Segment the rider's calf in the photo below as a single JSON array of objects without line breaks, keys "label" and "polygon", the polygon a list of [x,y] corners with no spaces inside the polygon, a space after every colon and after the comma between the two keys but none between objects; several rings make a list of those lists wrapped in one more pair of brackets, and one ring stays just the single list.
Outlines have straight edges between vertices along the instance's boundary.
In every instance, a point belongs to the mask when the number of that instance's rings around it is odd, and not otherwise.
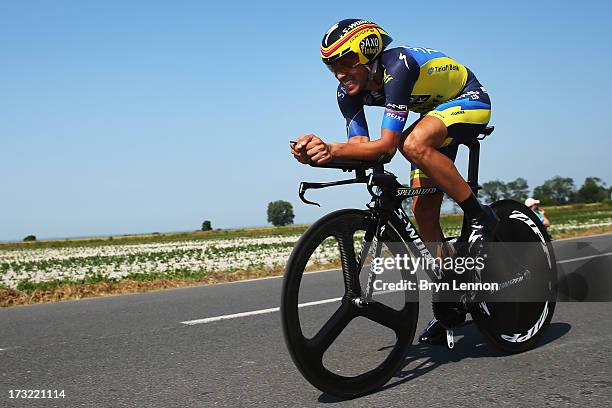
[{"label": "rider's calf", "polygon": [[423,239],[427,242],[438,242],[442,239],[440,227],[440,210],[443,194],[441,193],[435,193],[435,194],[419,196],[413,198],[413,212],[419,227],[419,231]]}]

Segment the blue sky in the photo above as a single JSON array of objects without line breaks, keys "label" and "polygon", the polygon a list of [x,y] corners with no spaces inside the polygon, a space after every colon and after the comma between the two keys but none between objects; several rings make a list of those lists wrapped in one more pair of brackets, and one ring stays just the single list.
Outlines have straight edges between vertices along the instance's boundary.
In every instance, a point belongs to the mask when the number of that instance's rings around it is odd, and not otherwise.
[{"label": "blue sky", "polygon": [[[218,228],[266,225],[266,203],[282,198],[293,203],[297,222],[311,222],[329,210],[345,207],[363,207],[368,195],[356,186],[312,193],[323,205],[321,209],[303,205],[296,196],[299,180],[330,180],[344,175],[332,171],[298,166],[289,153],[288,140],[311,131],[329,140],[344,141],[344,125],[335,100],[336,82],[317,57],[320,37],[335,21],[344,18],[366,18],[381,24],[394,38],[392,46],[409,45],[437,48],[471,68],[491,94],[495,133],[482,147],[481,180],[526,178],[532,188],[555,175],[572,177],[579,186],[586,176],[598,176],[611,183],[609,111],[611,53],[610,3],[603,1],[569,2],[547,1],[473,2],[332,2],[315,0],[301,3],[275,2],[132,1],[128,2],[2,1],[0,7],[0,240],[14,240],[35,233],[39,238],[188,230],[195,229],[207,218]],[[408,165],[399,154],[389,168],[408,182]],[[378,132],[382,109],[367,109],[372,136]],[[460,168],[465,167],[465,153],[457,160]]]}]

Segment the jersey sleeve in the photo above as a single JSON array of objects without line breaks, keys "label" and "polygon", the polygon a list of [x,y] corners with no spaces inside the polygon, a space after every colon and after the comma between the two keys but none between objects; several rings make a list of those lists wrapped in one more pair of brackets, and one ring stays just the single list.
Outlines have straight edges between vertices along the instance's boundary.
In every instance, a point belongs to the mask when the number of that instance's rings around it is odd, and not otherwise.
[{"label": "jersey sleeve", "polygon": [[364,110],[363,98],[358,95],[354,96],[350,96],[340,84],[337,90],[337,99],[339,107],[346,121],[346,129],[348,138],[355,136],[369,136],[368,128]]},{"label": "jersey sleeve", "polygon": [[385,68],[384,77],[384,90],[386,98],[384,114],[381,129],[388,129],[398,133],[402,132],[407,120],[411,98],[412,91],[419,76],[420,70],[418,62],[402,48],[390,49],[388,53],[383,54],[384,60],[382,61]]}]

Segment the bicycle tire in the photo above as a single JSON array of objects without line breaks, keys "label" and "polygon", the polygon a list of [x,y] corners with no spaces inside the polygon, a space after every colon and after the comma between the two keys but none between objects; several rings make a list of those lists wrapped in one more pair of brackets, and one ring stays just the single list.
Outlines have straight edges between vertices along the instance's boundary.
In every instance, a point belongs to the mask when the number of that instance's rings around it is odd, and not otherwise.
[{"label": "bicycle tire", "polygon": [[[519,353],[533,348],[543,335],[553,316],[556,304],[557,288],[557,275],[556,260],[550,239],[541,222],[531,210],[520,203],[512,200],[501,200],[490,205],[500,219],[494,242],[514,242],[529,243],[538,242],[542,244],[530,248],[542,248],[542,250],[533,251],[527,256],[522,256],[522,261],[529,262],[528,268],[537,271],[538,276],[527,284],[538,285],[543,289],[537,289],[548,299],[538,302],[508,302],[486,303],[486,309],[477,306],[472,313],[475,323],[488,342],[495,347],[507,353]],[[534,232],[534,225],[541,233]],[[519,257],[525,254],[515,254]],[[488,272],[485,267],[485,277]]]},{"label": "bicycle tire", "polygon": [[[385,384],[401,366],[408,348],[413,342],[418,316],[418,301],[406,302],[400,312],[376,301],[361,308],[354,306],[350,300],[343,298],[340,307],[318,333],[309,340],[303,334],[298,311],[298,295],[303,274],[308,260],[320,243],[330,236],[340,235],[339,230],[355,231],[372,227],[371,212],[354,209],[346,209],[333,212],[317,221],[303,234],[292,251],[285,270],[280,311],[284,336],[287,347],[296,366],[307,381],[323,392],[342,398],[351,398],[370,393]],[[351,320],[359,316],[369,318],[367,310],[371,310],[378,320],[392,320],[400,326],[395,330],[396,342],[389,354],[382,363],[373,369],[356,376],[342,376],[327,369],[323,364],[323,356],[325,352]],[[401,239],[394,228],[386,228],[383,238],[399,243]],[[354,253],[347,256],[345,251],[343,265],[353,257]],[[332,337],[331,343],[327,344],[326,334]],[[405,245],[395,250],[408,251]],[[323,351],[319,350],[325,345],[327,346]]]}]

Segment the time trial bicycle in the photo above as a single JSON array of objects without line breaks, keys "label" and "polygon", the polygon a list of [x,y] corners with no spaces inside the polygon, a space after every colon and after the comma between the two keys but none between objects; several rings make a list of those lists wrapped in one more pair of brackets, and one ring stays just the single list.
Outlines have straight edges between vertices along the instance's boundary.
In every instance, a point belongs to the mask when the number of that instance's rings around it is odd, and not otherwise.
[{"label": "time trial bicycle", "polygon": [[[342,209],[324,216],[309,227],[296,244],[286,264],[282,290],[281,309],[282,328],[287,346],[293,361],[301,373],[313,386],[326,393],[345,398],[355,397],[372,392],[386,383],[402,365],[413,342],[418,319],[419,303],[418,291],[404,290],[400,306],[392,307],[382,301],[372,284],[377,278],[373,260],[382,257],[408,256],[412,259],[433,259],[432,254],[402,207],[402,201],[415,196],[436,193],[438,188],[409,188],[400,184],[395,175],[384,169],[387,159],[376,161],[335,160],[321,167],[332,168],[355,173],[355,178],[323,183],[305,182],[300,183],[299,196],[307,204],[317,204],[305,198],[307,190],[358,183],[365,184],[372,198],[366,209]],[[497,283],[496,289],[488,291],[462,290],[452,292],[452,300],[434,302],[434,316],[447,327],[448,348],[454,347],[452,313],[459,309],[470,313],[479,330],[494,347],[510,353],[522,352],[534,346],[550,322],[554,312],[557,290],[556,261],[550,239],[538,217],[521,203],[510,200],[501,200],[490,204],[500,220],[493,243],[497,249],[491,251],[481,278]],[[380,348],[388,354],[373,368],[346,375],[326,366],[325,353],[355,318],[365,318],[394,331],[395,344]],[[315,262],[317,251],[331,241],[335,241],[331,247],[339,260],[343,291],[337,307],[329,319],[311,334],[307,334],[299,312],[305,304],[300,302],[305,272]],[[492,132],[494,128],[488,127],[480,137],[469,143],[468,183],[474,192],[478,191],[479,142]],[[431,282],[442,283],[454,279],[468,283],[475,276],[461,276],[440,266],[425,270]],[[461,235],[454,240],[455,256],[466,252],[465,217]],[[402,278],[407,282],[416,280],[416,275],[401,269]]]}]

